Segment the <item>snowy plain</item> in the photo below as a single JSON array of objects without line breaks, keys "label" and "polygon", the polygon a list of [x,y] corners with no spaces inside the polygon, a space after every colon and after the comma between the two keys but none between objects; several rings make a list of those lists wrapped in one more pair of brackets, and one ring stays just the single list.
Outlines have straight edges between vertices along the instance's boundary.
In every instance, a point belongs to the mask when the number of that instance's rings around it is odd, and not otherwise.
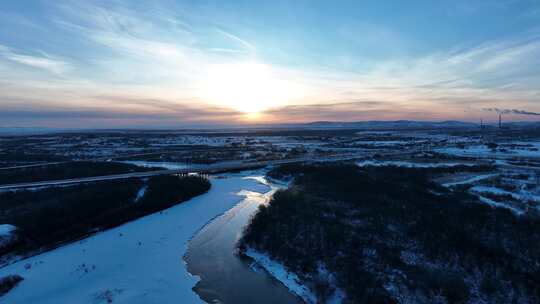
[{"label": "snowy plain", "polygon": [[540,157],[540,142],[520,142],[514,142],[501,144],[498,149],[491,149],[484,145],[472,145],[464,148],[464,149],[452,147],[441,148],[434,150],[440,153],[458,156],[498,157]]},{"label": "snowy plain", "polygon": [[23,304],[40,303],[44,304],[71,303],[184,303],[203,303],[192,290],[198,279],[187,272],[183,259],[190,238],[209,221],[231,208],[243,199],[244,190],[262,193],[268,191],[269,187],[252,178],[247,178],[249,172],[239,174],[230,174],[211,180],[212,188],[207,193],[161,212],[150,215],[95,235],[81,241],[12,264],[0,269],[0,277],[17,274],[25,278],[20,284],[0,299],[2,303]]}]

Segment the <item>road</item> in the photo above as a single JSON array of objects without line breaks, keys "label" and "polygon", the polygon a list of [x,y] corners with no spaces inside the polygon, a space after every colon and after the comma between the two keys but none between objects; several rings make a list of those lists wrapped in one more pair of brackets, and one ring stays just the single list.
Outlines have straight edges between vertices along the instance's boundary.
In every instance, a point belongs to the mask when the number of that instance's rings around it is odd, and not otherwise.
[{"label": "road", "polygon": [[0,168],[0,170],[6,170],[21,169],[35,167],[40,167],[52,165],[55,165],[67,163],[70,161],[62,161],[60,162],[46,162],[38,163],[23,165],[19,165],[7,167],[4,167]]},{"label": "road", "polygon": [[[336,156],[330,156],[318,158],[312,158],[308,157],[280,160],[276,160],[253,162],[238,162],[222,164],[209,165],[202,167],[194,167],[190,168],[158,170],[154,171],[137,172],[90,177],[73,178],[67,179],[32,182],[11,184],[0,185],[0,190],[5,190],[40,187],[64,185],[92,182],[126,179],[131,178],[142,178],[162,175],[195,173],[206,174],[228,171],[239,170],[267,166],[310,161],[311,162],[336,161],[350,160],[362,158],[369,156],[365,154],[344,154]],[[419,147],[403,151],[380,153],[381,157],[403,156],[409,154],[414,154],[422,151],[426,152],[431,151],[434,147],[423,147]],[[540,170],[539,168],[534,168],[508,164],[500,164],[499,167],[503,167],[511,169],[527,169]]]},{"label": "road", "polygon": [[274,165],[304,162],[309,161],[314,162],[351,160],[365,157],[365,155],[340,155],[314,159],[309,157],[290,159],[253,162],[243,162],[222,164],[210,165],[204,167],[176,169],[170,170],[161,170],[129,173],[90,177],[73,178],[67,179],[32,182],[11,184],[0,185],[0,190],[6,190],[52,186],[67,185],[72,184],[92,182],[103,181],[116,180],[134,178],[142,178],[162,175],[195,173],[204,174],[208,174],[220,172],[246,169]]},{"label": "road", "polygon": [[[188,149],[168,151],[149,152],[130,154],[103,157],[84,159],[72,160],[45,162],[31,163],[33,164],[18,165],[6,167],[0,167],[0,170],[8,170],[29,168],[36,167],[41,167],[78,162],[89,161],[87,162],[106,161],[110,161],[118,159],[125,159],[143,156],[171,154],[183,152],[195,153],[200,152],[206,152],[211,151],[219,147],[208,147],[204,149]],[[224,147],[219,150],[222,151],[233,151],[240,150],[240,148],[230,147]]]}]

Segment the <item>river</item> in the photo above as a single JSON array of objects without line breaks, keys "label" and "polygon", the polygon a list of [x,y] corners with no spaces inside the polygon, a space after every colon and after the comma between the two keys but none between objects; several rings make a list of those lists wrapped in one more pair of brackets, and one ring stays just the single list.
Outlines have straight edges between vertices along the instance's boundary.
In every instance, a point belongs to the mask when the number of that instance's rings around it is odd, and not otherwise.
[{"label": "river", "polygon": [[254,192],[243,190],[243,194],[247,195],[245,199],[224,214],[213,220],[196,234],[189,243],[187,252],[184,257],[189,273],[201,277],[194,290],[206,303],[258,303],[262,304],[297,303],[303,303],[300,299],[291,293],[287,288],[264,271],[252,264],[251,260],[242,258],[236,254],[236,245],[242,233],[243,228],[248,224],[250,219],[257,210],[259,205],[267,203],[278,187],[269,183],[261,176],[253,177],[269,186],[270,190],[265,193]]}]

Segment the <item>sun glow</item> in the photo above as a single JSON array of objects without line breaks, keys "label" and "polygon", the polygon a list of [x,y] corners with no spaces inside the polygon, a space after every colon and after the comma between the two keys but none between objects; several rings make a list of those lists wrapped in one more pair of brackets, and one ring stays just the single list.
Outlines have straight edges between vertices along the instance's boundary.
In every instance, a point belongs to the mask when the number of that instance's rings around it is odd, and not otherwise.
[{"label": "sun glow", "polygon": [[268,66],[263,64],[248,62],[250,63],[224,64],[214,65],[209,68],[200,86],[202,97],[212,103],[231,108],[244,113],[251,119],[257,119],[259,113],[274,107],[281,106],[295,96],[297,93],[290,84],[279,78],[273,70]]}]

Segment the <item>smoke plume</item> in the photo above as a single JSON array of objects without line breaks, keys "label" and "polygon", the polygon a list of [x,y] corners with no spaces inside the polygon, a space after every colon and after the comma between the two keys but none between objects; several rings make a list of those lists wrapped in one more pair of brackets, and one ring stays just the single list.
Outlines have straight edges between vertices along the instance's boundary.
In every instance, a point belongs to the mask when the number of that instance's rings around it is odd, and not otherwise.
[{"label": "smoke plume", "polygon": [[484,108],[483,110],[485,111],[498,113],[499,114],[510,114],[527,115],[540,116],[540,113],[532,112],[523,110],[515,109],[510,109],[490,108]]}]

